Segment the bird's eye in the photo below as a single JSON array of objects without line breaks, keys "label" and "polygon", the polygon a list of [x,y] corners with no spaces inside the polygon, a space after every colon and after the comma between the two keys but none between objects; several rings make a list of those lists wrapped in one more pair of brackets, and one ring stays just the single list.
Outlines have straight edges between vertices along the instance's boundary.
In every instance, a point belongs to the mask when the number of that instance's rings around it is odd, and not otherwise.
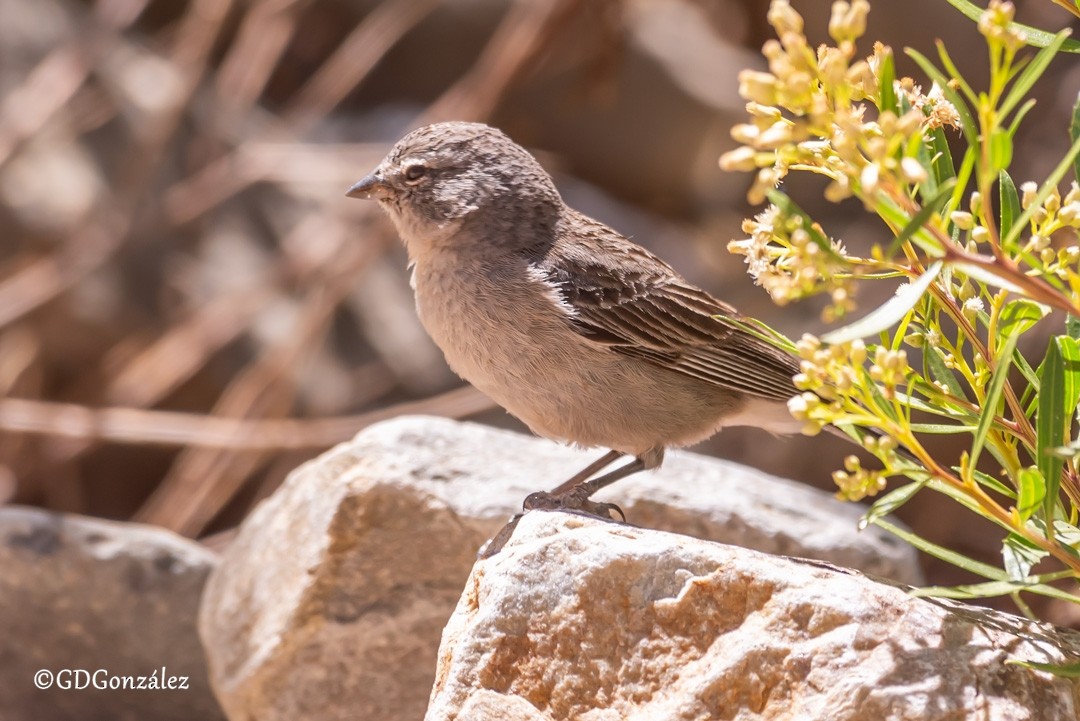
[{"label": "bird's eye", "polygon": [[427,173],[427,169],[424,165],[416,163],[408,165],[404,170],[404,176],[406,180],[414,182],[422,178]]}]

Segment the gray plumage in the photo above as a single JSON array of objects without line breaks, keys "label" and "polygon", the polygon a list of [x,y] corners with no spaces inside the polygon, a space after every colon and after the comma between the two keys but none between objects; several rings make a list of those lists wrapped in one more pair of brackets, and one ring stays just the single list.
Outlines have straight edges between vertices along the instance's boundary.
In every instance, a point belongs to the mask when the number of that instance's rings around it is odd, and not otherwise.
[{"label": "gray plumage", "polygon": [[542,436],[565,442],[612,449],[639,458],[639,469],[659,466],[665,448],[693,445],[729,425],[755,425],[777,433],[795,433],[801,425],[787,413],[786,400],[796,393],[791,377],[798,372],[798,361],[727,321],[738,317],[734,309],[685,280],[662,260],[605,225],[565,205],[549,175],[529,153],[498,130],[481,124],[454,122],[425,126],[403,137],[374,171],[350,189],[350,196],[375,198],[389,215],[406,246],[413,268],[412,280],[420,319],[454,370]]}]

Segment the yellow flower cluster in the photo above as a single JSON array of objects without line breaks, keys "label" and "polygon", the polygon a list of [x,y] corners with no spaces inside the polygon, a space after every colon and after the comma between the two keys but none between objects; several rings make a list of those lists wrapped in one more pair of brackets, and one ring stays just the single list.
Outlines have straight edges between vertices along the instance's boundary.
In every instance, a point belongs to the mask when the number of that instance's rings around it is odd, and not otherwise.
[{"label": "yellow flower cluster", "polygon": [[[804,33],[803,19],[786,0],[772,0],[768,18],[778,37],[762,47],[768,62],[768,72],[747,70],[740,74],[740,93],[747,101],[748,121],[734,126],[730,134],[741,146],[721,156],[720,165],[725,169],[757,172],[747,199],[759,205],[792,169],[814,172],[831,179],[824,194],[834,202],[856,194],[870,207],[883,195],[898,203],[928,178],[928,170],[918,158],[928,130],[959,123],[957,111],[935,86],[926,95],[908,78],[894,83],[891,95],[898,100],[868,119],[873,105],[882,105],[880,72],[885,62],[891,62],[891,50],[878,42],[870,58],[855,60],[855,42],[865,31],[869,3],[864,0],[833,3],[829,31],[836,45],[811,49]],[[821,292],[829,292],[832,302],[822,314],[827,322],[844,316],[853,308],[851,262],[837,241],[821,242],[826,235],[799,215],[770,208],[742,225],[749,237],[730,242],[729,251],[745,256],[751,274],[779,305]]]},{"label": "yellow flower cluster", "polygon": [[865,345],[859,340],[847,343],[824,346],[817,337],[806,333],[796,345],[800,360],[800,371],[792,381],[804,393],[789,400],[788,405],[789,411],[795,419],[804,422],[802,432],[807,435],[816,435],[824,426],[842,419],[845,414],[839,395],[849,390],[859,382],[859,370],[867,357]]},{"label": "yellow flower cluster", "polygon": [[1026,36],[1024,32],[1010,27],[1015,14],[1015,9],[1012,3],[999,0],[991,0],[986,10],[981,15],[978,21],[978,31],[989,40],[1002,43],[1009,52],[1014,53],[1026,43]]},{"label": "yellow flower cluster", "polygon": [[793,380],[798,389],[808,391],[812,391],[823,398],[832,399],[836,397],[836,391],[847,392],[858,382],[858,372],[867,358],[867,351],[864,343],[860,340],[826,346],[814,335],[805,334],[795,346],[800,358],[800,373],[795,376]]},{"label": "yellow flower cluster", "polygon": [[893,399],[897,387],[905,384],[912,371],[908,364],[906,352],[902,350],[894,351],[880,346],[875,349],[874,361],[869,370],[870,378],[881,385],[884,396],[888,399]]},{"label": "yellow flower cluster", "polygon": [[811,49],[803,32],[803,19],[786,0],[772,0],[768,17],[779,39],[766,42],[762,50],[769,64],[769,72],[747,70],[740,73],[740,93],[748,102],[749,122],[733,127],[732,137],[743,145],[720,158],[722,169],[758,172],[747,198],[754,204],[762,202],[767,191],[777,185],[791,168],[817,172],[832,179],[825,196],[837,202],[857,192],[866,200],[881,188],[898,191],[926,180],[927,171],[916,158],[917,144],[925,129],[958,124],[956,111],[937,89],[926,96],[907,78],[892,89],[907,98],[908,110],[899,115],[886,107],[873,119],[866,119],[866,100],[881,104],[880,67],[892,50],[878,42],[866,60],[855,60],[855,40],[865,32],[868,1],[834,2],[828,31],[837,45]]},{"label": "yellow flower cluster", "polygon": [[788,410],[795,419],[803,422],[801,433],[808,436],[818,435],[824,427],[843,414],[837,403],[828,403],[819,396],[810,392],[805,392],[788,400]]},{"label": "yellow flower cluster", "polygon": [[858,501],[868,496],[873,496],[885,489],[887,480],[884,472],[879,469],[867,469],[862,467],[858,457],[851,455],[846,458],[844,464],[846,469],[833,472],[832,479],[839,489],[837,495],[841,500]]},{"label": "yellow flower cluster", "polygon": [[[1074,180],[1063,199],[1057,188],[1053,188],[1047,197],[1034,211],[1031,218],[1033,233],[1024,244],[1019,253],[1028,256],[1034,266],[1042,265],[1041,271],[1044,275],[1053,276],[1069,284],[1071,288],[1080,289],[1080,247],[1076,244],[1077,236],[1076,232],[1080,227],[1080,188]],[[1038,191],[1037,185],[1031,181],[1020,186],[1021,205],[1026,211],[1035,203]],[[1058,237],[1067,237],[1066,243],[1054,243],[1052,237],[1064,230]]]},{"label": "yellow flower cluster", "polygon": [[934,129],[948,126],[957,129],[961,128],[961,122],[959,114],[955,106],[946,99],[940,86],[935,81],[928,94],[923,94],[920,86],[916,84],[909,78],[903,78],[896,84],[913,108],[920,110],[925,115],[924,126],[930,129]]},{"label": "yellow flower cluster", "polygon": [[851,295],[853,282],[842,273],[845,267],[844,250],[839,242],[825,239],[825,235],[820,226],[807,227],[803,216],[793,213],[784,213],[776,205],[771,205],[752,219],[744,220],[742,229],[751,237],[732,241],[727,245],[730,252],[745,257],[749,273],[770,295],[779,306],[827,289],[833,303],[824,311],[828,320],[841,316],[853,307]]}]

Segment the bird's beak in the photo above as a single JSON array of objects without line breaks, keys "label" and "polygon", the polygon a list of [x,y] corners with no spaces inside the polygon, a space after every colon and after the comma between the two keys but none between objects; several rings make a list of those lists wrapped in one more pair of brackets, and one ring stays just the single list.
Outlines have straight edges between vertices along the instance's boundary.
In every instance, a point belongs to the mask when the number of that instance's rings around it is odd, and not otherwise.
[{"label": "bird's beak", "polygon": [[346,193],[346,197],[366,199],[370,199],[373,193],[386,188],[383,179],[379,173],[376,171],[369,174],[350,187]]}]

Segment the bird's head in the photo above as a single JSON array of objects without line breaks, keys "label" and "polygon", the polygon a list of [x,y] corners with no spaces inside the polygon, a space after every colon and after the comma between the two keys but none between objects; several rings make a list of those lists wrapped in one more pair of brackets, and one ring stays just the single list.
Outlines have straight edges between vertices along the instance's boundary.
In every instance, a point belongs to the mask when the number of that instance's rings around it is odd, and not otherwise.
[{"label": "bird's head", "polygon": [[[376,199],[388,213],[413,256],[435,245],[481,242],[502,245],[533,242],[527,236],[535,229],[549,232],[563,203],[550,177],[531,154],[497,129],[480,123],[446,122],[420,127],[399,140],[376,168],[347,191],[349,197]],[[466,225],[485,231],[477,233],[459,233]]]}]

